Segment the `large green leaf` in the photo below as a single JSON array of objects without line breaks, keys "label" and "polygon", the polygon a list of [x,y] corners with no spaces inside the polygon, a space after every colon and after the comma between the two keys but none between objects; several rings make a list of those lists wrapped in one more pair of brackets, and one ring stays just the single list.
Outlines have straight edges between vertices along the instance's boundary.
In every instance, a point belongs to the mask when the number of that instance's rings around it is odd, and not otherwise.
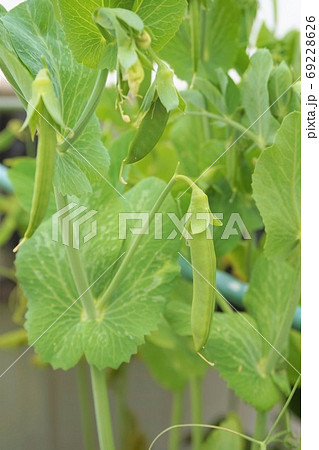
[{"label": "large green leaf", "polygon": [[[113,0],[109,1],[97,0],[79,0],[72,2],[65,0],[58,0],[62,13],[65,31],[71,47],[77,59],[90,67],[113,67],[114,63],[112,59],[113,55],[109,52],[111,46],[109,44],[101,34],[92,18],[93,11],[101,7],[116,7],[132,9],[134,2],[133,0]],[[136,3],[135,11],[142,19],[146,27],[151,33],[153,38],[152,43],[154,49],[158,50],[164,46],[174,35],[179,27],[185,11],[186,5],[185,0],[166,0],[159,2],[155,0],[142,1]]]},{"label": "large green leaf", "polygon": [[265,372],[264,344],[262,338],[253,327],[256,327],[256,323],[252,317],[247,314],[235,314],[215,313],[214,318],[212,332],[203,352],[204,356],[210,361],[214,362],[221,375],[227,382],[229,387],[233,389],[236,394],[259,410],[267,410],[273,407],[280,399],[280,391],[270,375]]},{"label": "large green leaf", "polygon": [[175,35],[161,51],[160,54],[163,59],[168,62],[173,69],[176,75],[182,80],[184,80],[190,83],[192,79],[193,71],[191,49],[190,31],[189,22],[186,18],[182,23],[179,29]]},{"label": "large green leaf", "polygon": [[[43,66],[42,56],[44,57],[52,78],[57,95],[60,101],[64,122],[69,129],[60,131],[66,136],[76,123],[87,104],[97,76],[97,71],[88,69],[81,64],[77,63],[65,40],[65,36],[60,24],[55,18],[52,5],[49,0],[29,0],[13,9],[1,19],[9,35],[14,48],[19,57],[34,77]],[[63,193],[80,195],[91,190],[90,184],[100,178],[106,176],[109,164],[107,151],[101,143],[99,127],[96,119],[92,119],[82,134],[72,146],[63,154],[58,152],[55,176],[55,184]]]},{"label": "large green leaf", "polygon": [[13,9],[1,19],[10,36],[12,44],[19,57],[32,74],[34,78],[43,67],[42,57],[44,57],[54,84],[56,92],[60,100],[62,109],[64,122],[69,128],[73,127],[86,105],[94,85],[97,75],[97,71],[90,70],[76,62],[66,42],[64,33],[54,14],[53,6],[49,0],[28,0]]},{"label": "large green leaf", "polygon": [[301,137],[300,122],[300,112],[295,112],[288,115],[284,120],[276,136],[274,145],[264,151],[258,160],[253,178],[253,195],[264,222],[267,234],[265,248],[265,254],[272,258],[278,257],[283,258],[299,258],[300,252],[300,197],[301,193],[300,156]]},{"label": "large green leaf", "polygon": [[[293,90],[289,89],[293,81],[291,72],[287,64],[283,61],[279,66],[275,68],[271,75],[269,79],[269,91],[270,103],[274,104],[271,109],[273,114],[281,120],[284,118],[288,111],[288,106],[290,102]],[[286,93],[283,95],[284,91]]]},{"label": "large green leaf", "polygon": [[105,53],[107,45],[106,41],[102,36],[95,23],[92,17],[93,12],[98,8],[104,6],[104,2],[101,0],[81,0],[77,1],[57,0],[61,9],[65,32],[71,48],[77,60],[90,67],[98,67],[101,59]]},{"label": "large green leaf", "polygon": [[[243,450],[245,447],[245,442],[242,437],[241,437],[229,432],[221,430],[213,430],[210,434],[203,445],[202,444],[201,450]],[[240,418],[234,413],[230,413],[225,420],[221,421],[219,425],[220,426],[239,433],[243,433],[242,424],[241,426]]]},{"label": "large green leaf", "polygon": [[79,196],[84,193],[92,191],[92,184],[97,182],[104,178],[105,182],[108,174],[108,170],[110,163],[109,155],[101,140],[101,131],[99,123],[95,115],[91,119],[86,127],[74,144],[64,152],[57,152],[56,164],[54,182],[55,185],[62,194],[75,195]]},{"label": "large green leaf", "polygon": [[[261,256],[257,261],[254,266],[247,293],[245,294],[244,303],[247,309],[257,322],[259,332],[279,351],[285,349],[294,314],[300,298],[300,290],[299,277],[297,273],[289,264],[284,261],[268,260]],[[266,355],[270,352],[270,347],[268,343],[264,341],[264,354]]]},{"label": "large green leaf", "polygon": [[[10,169],[8,175],[13,186],[14,192],[17,197],[19,202],[21,206],[26,212],[30,213],[32,204],[32,198],[34,185],[36,165],[36,161],[34,158],[26,157],[20,157],[12,159],[7,160],[10,165]],[[56,210],[55,203],[51,194],[49,205],[48,204],[47,216],[52,215]]]},{"label": "large green leaf", "polygon": [[151,31],[152,37],[152,47],[157,51],[164,47],[172,38],[177,31],[180,25],[186,9],[187,3],[185,0],[163,0],[159,2],[158,0],[140,0],[138,7],[134,10],[141,18],[147,28]]},{"label": "large green leaf", "polygon": [[268,80],[272,69],[273,63],[271,55],[268,50],[263,49],[257,51],[251,58],[249,67],[242,85],[242,102],[248,118],[247,126],[251,125],[256,121],[252,128],[252,129],[259,137],[261,145],[272,144],[276,130],[278,129],[279,125],[273,117],[268,109],[269,107]]},{"label": "large green leaf", "polygon": [[212,3],[212,7],[208,13],[207,34],[207,38],[205,52],[205,62],[209,63],[209,67],[222,67],[223,69],[227,69],[231,68],[236,58],[238,50],[237,40],[238,40],[240,28],[240,9],[237,2],[234,0],[229,0],[226,2],[223,0],[216,0]]},{"label": "large green leaf", "polygon": [[[84,353],[89,363],[101,368],[108,367],[116,368],[124,361],[129,361],[130,357],[144,341],[144,336],[155,329],[160,319],[168,295],[173,286],[173,281],[178,271],[176,252],[180,244],[179,240],[154,239],[154,230],[147,236],[143,237],[139,246],[131,260],[129,267],[111,297],[106,307],[100,307],[97,320],[84,320],[83,308],[80,299],[50,328],[52,324],[79,296],[73,280],[67,260],[64,245],[51,240],[51,220],[41,225],[35,234],[20,250],[17,259],[17,272],[20,283],[28,298],[28,309],[26,326],[31,344],[38,339],[34,347],[43,360],[51,363],[53,367],[67,369],[75,365]],[[123,211],[144,212],[150,210],[166,184],[156,179],[146,179],[127,193],[126,197],[128,201],[123,205],[113,191],[102,185],[89,197],[80,199],[77,203],[97,211],[97,235],[83,246],[80,250],[90,285],[96,282],[91,291],[97,300],[114,275],[115,267],[109,269],[97,283],[96,281],[126,248],[125,241],[118,239],[118,212]],[[162,210],[175,211],[175,205],[172,199],[168,197]],[[172,226],[169,220],[164,220],[163,227],[164,233],[170,233]],[[91,228],[88,223],[86,232]]]},{"label": "large green leaf", "polygon": [[[25,99],[31,98],[31,85],[33,80],[31,75],[18,56],[15,51],[10,40],[9,35],[0,18],[0,67],[7,79],[14,89],[16,93],[20,98],[24,105],[26,105]],[[0,15],[0,17],[6,14],[4,8]]]},{"label": "large green leaf", "polygon": [[178,391],[184,389],[191,378],[195,376],[202,376],[207,370],[207,366],[192,349],[192,342],[190,338],[183,338],[177,335],[163,322],[160,326],[158,331],[147,338],[147,342],[140,349],[140,353],[149,370],[160,385],[167,389],[174,391]]}]

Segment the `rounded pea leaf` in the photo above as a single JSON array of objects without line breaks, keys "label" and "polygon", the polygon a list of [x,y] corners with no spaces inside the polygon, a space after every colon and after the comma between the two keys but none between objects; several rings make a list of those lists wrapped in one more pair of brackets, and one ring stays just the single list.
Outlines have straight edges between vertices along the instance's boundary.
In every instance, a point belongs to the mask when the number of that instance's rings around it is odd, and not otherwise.
[{"label": "rounded pea leaf", "polygon": [[212,332],[203,352],[204,356],[210,361],[214,362],[215,366],[222,376],[227,382],[229,387],[233,389],[236,394],[259,410],[269,410],[280,400],[281,396],[280,391],[270,374],[267,374],[265,370],[265,360],[263,352],[263,340],[256,330],[256,324],[253,318],[247,314],[239,316],[238,314],[231,314],[215,313]]},{"label": "rounded pea leaf", "polygon": [[[177,263],[177,251],[180,245],[180,240],[154,239],[154,227],[150,227],[150,234],[143,236],[140,245],[133,256],[128,268],[111,297],[106,307],[99,307],[97,319],[86,320],[80,297],[82,293],[77,291],[69,266],[65,246],[60,242],[53,242],[51,220],[46,220],[19,253],[16,262],[19,282],[28,299],[29,308],[26,324],[29,340],[44,361],[50,363],[55,368],[69,369],[77,363],[84,353],[89,363],[101,369],[107,367],[117,368],[122,362],[128,362],[131,356],[144,341],[144,337],[156,328],[179,269]],[[99,299],[106,287],[114,276],[120,261],[114,262],[127,250],[128,242],[119,238],[119,212],[145,212],[150,210],[164,188],[165,184],[158,179],[145,179],[125,195],[128,201],[123,204],[121,198],[103,184],[92,195],[76,200],[79,204],[98,212],[95,216],[97,223],[97,235],[80,247],[80,253],[94,299]],[[172,231],[173,226],[169,220],[163,218],[163,231],[164,237]],[[162,210],[175,211],[175,203],[170,196],[163,205]],[[91,231],[90,223],[84,223],[81,238]]]},{"label": "rounded pea leaf", "polygon": [[300,258],[301,235],[301,157],[300,153],[301,143],[301,130],[300,124],[301,116],[299,112],[293,112],[284,119],[280,128],[276,135],[274,144],[265,150],[258,159],[253,177],[253,195],[264,222],[266,231],[265,255],[269,257],[283,259],[287,258],[291,261],[296,261]]}]

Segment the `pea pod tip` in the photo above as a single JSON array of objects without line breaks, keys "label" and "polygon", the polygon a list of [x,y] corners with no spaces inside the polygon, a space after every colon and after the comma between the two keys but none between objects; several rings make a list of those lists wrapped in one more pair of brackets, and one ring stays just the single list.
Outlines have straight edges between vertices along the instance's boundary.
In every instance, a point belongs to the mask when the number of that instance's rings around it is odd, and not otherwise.
[{"label": "pea pod tip", "polygon": [[13,253],[17,253],[21,246],[26,242],[27,238],[24,237],[19,243],[13,250]]},{"label": "pea pod tip", "polygon": [[214,365],[216,364],[208,360],[198,351],[196,352],[199,357],[205,362],[212,367],[216,366]]}]

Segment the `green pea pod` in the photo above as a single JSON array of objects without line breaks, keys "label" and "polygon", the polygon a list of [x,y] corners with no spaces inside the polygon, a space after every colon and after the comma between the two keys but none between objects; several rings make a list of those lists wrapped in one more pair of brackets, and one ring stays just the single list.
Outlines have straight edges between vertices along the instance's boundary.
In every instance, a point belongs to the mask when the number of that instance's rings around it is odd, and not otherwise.
[{"label": "green pea pod", "polygon": [[192,238],[188,240],[190,249],[193,272],[193,295],[191,315],[191,325],[195,351],[200,352],[206,343],[210,333],[215,305],[216,289],[216,258],[211,230],[212,225],[221,225],[220,221],[214,217],[210,210],[207,195],[187,177],[182,175],[177,175],[175,180],[180,180],[189,184],[192,190],[191,200],[188,211],[191,215],[187,225],[190,234]]},{"label": "green pea pod", "polygon": [[210,332],[215,304],[216,290],[215,292],[216,282],[216,259],[213,241],[211,237],[210,228],[198,234],[192,235],[193,239],[189,240],[193,270],[193,297],[191,315],[191,325],[194,344],[196,352],[200,352],[205,345],[209,336]]},{"label": "green pea pod", "polygon": [[151,107],[143,119],[137,132],[130,146],[128,156],[123,160],[120,175],[121,181],[125,183],[122,177],[122,173],[125,165],[135,163],[141,160],[151,152],[160,139],[167,125],[169,114],[158,98],[153,103]]},{"label": "green pea pod", "polygon": [[15,253],[24,242],[32,236],[43,220],[46,213],[49,202],[52,185],[54,170],[56,151],[56,134],[55,130],[49,122],[51,118],[44,107],[42,116],[39,116],[38,129],[38,139],[35,181],[32,200],[32,204],[29,222],[27,229],[22,240],[14,250]]},{"label": "green pea pod", "polygon": [[[210,332],[215,303],[216,273],[216,259],[210,225],[213,224],[215,219],[210,211],[207,195],[199,188],[193,184],[191,202],[188,210],[192,215],[189,223],[189,227],[192,238],[189,241],[193,271],[193,296],[191,318],[191,325],[195,350],[198,352],[203,348],[208,338]],[[198,214],[204,214],[204,217],[199,216]]]}]

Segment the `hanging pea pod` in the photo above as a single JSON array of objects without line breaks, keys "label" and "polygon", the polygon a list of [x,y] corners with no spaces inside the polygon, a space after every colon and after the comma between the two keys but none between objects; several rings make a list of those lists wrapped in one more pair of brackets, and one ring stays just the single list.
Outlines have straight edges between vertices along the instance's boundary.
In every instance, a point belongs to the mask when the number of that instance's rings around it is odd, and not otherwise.
[{"label": "hanging pea pod", "polygon": [[196,352],[200,352],[206,344],[211,329],[215,304],[216,292],[216,257],[211,229],[211,225],[221,226],[221,222],[211,214],[207,195],[187,177],[179,175],[175,179],[186,181],[192,189],[192,193],[190,205],[188,211],[191,215],[187,225],[189,233],[192,238],[188,240],[191,256],[191,260],[193,272],[193,295],[191,315],[191,324],[194,346]]},{"label": "hanging pea pod", "polygon": [[[193,239],[189,240],[189,244],[193,271],[193,296],[191,316],[191,325],[195,350],[198,352],[203,348],[209,336],[211,328],[215,304],[216,290],[216,258],[210,225],[215,220],[210,212],[207,195],[194,184],[192,187],[192,195],[189,210],[192,214],[190,221],[190,233]],[[204,214],[201,219],[199,214]]]},{"label": "hanging pea pod", "polygon": [[193,296],[191,316],[191,325],[195,351],[199,352],[205,345],[209,336],[211,327],[215,303],[216,293],[214,289],[216,286],[216,259],[213,241],[209,229],[197,234],[192,235],[193,239],[189,241],[193,271]]},{"label": "hanging pea pod", "polygon": [[141,160],[151,152],[160,139],[168,122],[169,114],[158,97],[152,104],[149,110],[143,119],[137,132],[132,142],[131,143],[127,157],[123,160],[120,173],[120,178],[123,183],[126,183],[122,176],[125,165],[132,164]]},{"label": "hanging pea pod", "polygon": [[64,127],[59,102],[54,92],[54,89],[47,69],[42,69],[32,84],[32,97],[27,112],[27,117],[23,127],[24,128],[29,125],[32,137],[34,136],[36,129],[38,129],[38,139],[35,180],[29,224],[22,240],[14,250],[15,253],[23,243],[32,236],[43,220],[47,210],[51,192],[55,161],[57,140],[56,133],[56,127]]}]

